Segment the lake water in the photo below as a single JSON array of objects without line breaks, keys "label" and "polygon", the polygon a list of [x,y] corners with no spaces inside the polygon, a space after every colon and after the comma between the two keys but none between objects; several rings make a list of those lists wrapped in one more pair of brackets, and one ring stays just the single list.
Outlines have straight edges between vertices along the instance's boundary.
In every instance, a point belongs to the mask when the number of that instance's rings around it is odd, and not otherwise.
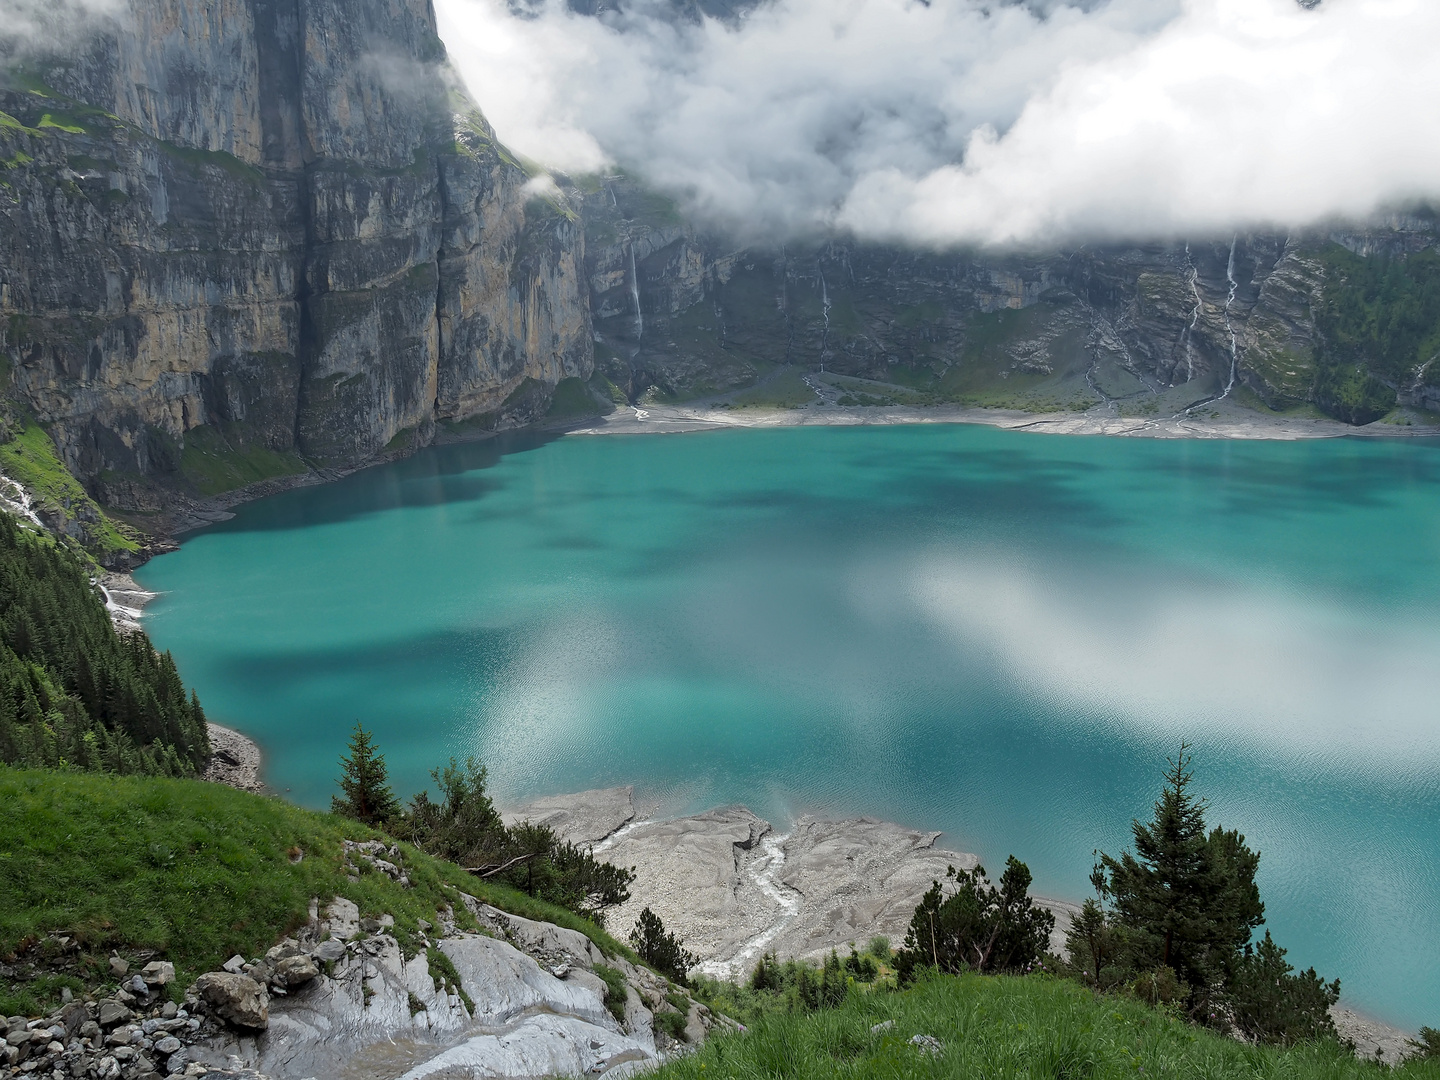
[{"label": "lake water", "polygon": [[348,734],[357,719],[376,731],[398,789],[410,794],[448,756],[480,755],[502,799],[626,783],[670,813],[740,800],[780,825],[797,813],[868,814],[947,832],[946,841],[998,868],[1012,851],[1032,866],[1039,893],[1081,899],[1095,848],[1122,850],[1132,817],[1148,817],[1166,759],[1187,738],[1212,822],[1240,828],[1263,854],[1260,878],[1270,928],[1296,961],[1342,980],[1347,1001],[1404,1025],[1440,1024],[1440,445],[1416,441],[1223,442],[1067,437],[938,426],[715,431],[706,434],[509,439],[447,448],[249,505],[136,575],[163,594],[146,622],[157,644],[172,651],[212,717],[255,736],[267,752],[267,781],[307,806],[326,807]]}]

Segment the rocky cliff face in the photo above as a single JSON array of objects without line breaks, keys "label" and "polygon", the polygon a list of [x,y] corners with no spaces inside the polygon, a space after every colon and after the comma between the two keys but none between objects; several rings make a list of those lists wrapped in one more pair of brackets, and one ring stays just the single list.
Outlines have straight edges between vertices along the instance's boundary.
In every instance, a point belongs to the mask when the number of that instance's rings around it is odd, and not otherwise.
[{"label": "rocky cliff face", "polygon": [[[1411,254],[1437,245],[1435,220],[1400,215],[1360,228],[1293,236],[1242,234],[1219,241],[1083,249],[1050,253],[916,252],[845,242],[740,250],[687,225],[664,203],[622,179],[585,193],[587,264],[600,370],[629,395],[674,399],[731,391],[786,363],[889,386],[855,386],[855,403],[957,401],[1044,409],[1106,407],[1142,414],[1172,412],[1219,399],[1279,411],[1325,400],[1323,342],[1318,316],[1339,248],[1366,256]],[[1433,409],[1440,399],[1436,381],[1394,371],[1380,374],[1402,403]]]},{"label": "rocky cliff face", "polygon": [[502,423],[506,400],[523,386],[528,407],[564,377],[590,375],[592,347],[582,269],[583,233],[564,193],[538,193],[451,77],[428,0],[137,0],[67,59],[12,68],[0,93],[0,347],[9,363],[10,397],[52,431],[66,465],[106,502],[130,510],[158,507],[176,490],[200,494],[311,465],[357,464],[394,442],[424,443],[440,425],[477,417]]}]

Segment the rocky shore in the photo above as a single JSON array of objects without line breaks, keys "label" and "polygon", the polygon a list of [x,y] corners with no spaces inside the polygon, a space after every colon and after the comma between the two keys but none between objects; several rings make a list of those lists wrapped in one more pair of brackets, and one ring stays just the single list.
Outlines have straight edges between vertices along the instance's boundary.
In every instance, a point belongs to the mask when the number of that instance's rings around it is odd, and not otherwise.
[{"label": "rocky shore", "polygon": [[[509,811],[508,821],[526,819],[552,827],[563,839],[591,847],[598,857],[637,870],[630,901],[609,915],[611,925],[628,928],[645,906],[655,911],[701,961],[701,972],[723,978],[744,977],[764,953],[813,958],[882,935],[900,943],[922,894],[952,866],[965,870],[978,864],[976,856],[936,846],[941,835],[864,817],[835,821],[805,816],[783,834],[742,805],[674,819],[649,819],[637,812],[631,786],[540,799]],[[1060,946],[1076,905],[1053,899],[1039,900],[1058,916],[1054,946]]]},{"label": "rocky shore", "polygon": [[1377,422],[1360,428],[1324,417],[1266,415],[1247,408],[1227,405],[1204,413],[1146,418],[1121,416],[1100,407],[1084,412],[1035,413],[1009,409],[940,405],[928,406],[834,406],[818,403],[800,408],[728,408],[716,403],[627,407],[568,428],[571,435],[674,433],[731,428],[898,425],[907,424],[963,423],[1042,433],[1183,439],[1258,439],[1289,440],[1348,437],[1438,437],[1440,427],[1427,424],[1396,425]]},{"label": "rocky shore", "polygon": [[211,760],[201,779],[258,794],[264,794],[267,789],[260,779],[261,754],[257,744],[237,731],[212,722],[207,724],[212,751]]}]

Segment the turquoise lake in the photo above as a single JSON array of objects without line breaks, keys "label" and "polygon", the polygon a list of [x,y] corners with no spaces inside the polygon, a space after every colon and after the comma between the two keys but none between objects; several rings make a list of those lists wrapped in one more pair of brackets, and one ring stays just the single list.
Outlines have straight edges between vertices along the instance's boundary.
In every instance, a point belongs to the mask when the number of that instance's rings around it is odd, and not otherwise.
[{"label": "turquoise lake", "polygon": [[348,734],[357,720],[374,729],[400,791],[414,792],[446,757],[481,756],[500,799],[626,783],[668,813],[742,801],[780,826],[798,813],[867,814],[946,832],[945,841],[999,868],[1010,852],[1030,863],[1040,894],[1082,899],[1094,849],[1122,850],[1132,817],[1148,817],[1166,759],[1189,739],[1212,823],[1239,828],[1259,851],[1268,926],[1297,963],[1342,979],[1344,1000],[1394,1023],[1440,1026],[1440,444],[1417,441],[1224,442],[1046,436],[968,425],[718,431],[674,436],[518,437],[437,449],[336,482],[256,502],[142,568],[138,580],[163,594],[145,621],[215,720],[245,730],[264,746],[268,783],[305,805],[326,807]]}]

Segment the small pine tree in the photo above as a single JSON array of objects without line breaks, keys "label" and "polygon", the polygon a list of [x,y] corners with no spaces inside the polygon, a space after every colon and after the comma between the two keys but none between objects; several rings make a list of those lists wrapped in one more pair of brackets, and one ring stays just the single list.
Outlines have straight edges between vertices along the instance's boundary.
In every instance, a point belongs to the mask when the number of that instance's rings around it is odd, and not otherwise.
[{"label": "small pine tree", "polygon": [[372,736],[358,722],[349,744],[350,756],[339,759],[343,772],[338,783],[345,797],[332,797],[332,812],[353,818],[372,826],[382,825],[401,816],[401,805],[388,784],[388,772],[383,755],[375,749]]},{"label": "small pine tree", "polygon": [[686,980],[689,970],[698,962],[698,958],[684,949],[683,944],[674,933],[666,931],[660,918],[647,906],[641,913],[629,936],[632,944],[642,959],[658,971],[683,984]]},{"label": "small pine tree", "polygon": [[1040,959],[1054,927],[1054,914],[1047,909],[1035,906],[1027,891],[1032,879],[1026,864],[1010,856],[998,888],[988,882],[983,866],[965,872],[949,867],[946,879],[955,883],[955,891],[947,896],[937,880],[925,894],[914,912],[904,945],[896,957],[896,967],[902,982],[909,982],[917,969],[928,966],[952,974],[971,969],[987,973],[1022,971]]},{"label": "small pine tree", "polygon": [[1230,987],[1229,1000],[1233,1023],[1242,1033],[1259,1042],[1287,1045],[1298,1042],[1338,1037],[1328,1010],[1339,1000],[1340,980],[1326,983],[1313,968],[1297,973],[1285,958],[1287,951],[1275,943],[1268,932],[1254,948],[1247,946]]},{"label": "small pine tree", "polygon": [[1440,1030],[1435,1029],[1424,1025],[1419,1031],[1417,1039],[1406,1039],[1409,1052],[1406,1057],[1413,1060],[1440,1061]]}]

